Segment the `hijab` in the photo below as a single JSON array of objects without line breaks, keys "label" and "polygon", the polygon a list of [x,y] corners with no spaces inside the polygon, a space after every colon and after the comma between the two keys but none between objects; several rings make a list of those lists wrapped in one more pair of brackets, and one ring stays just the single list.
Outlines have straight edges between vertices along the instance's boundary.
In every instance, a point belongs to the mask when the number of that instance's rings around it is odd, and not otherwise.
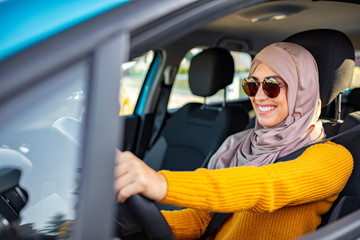
[{"label": "hijab", "polygon": [[324,131],[321,123],[318,119],[320,115],[321,105],[319,89],[318,70],[316,62],[312,55],[304,48],[294,43],[280,42],[267,46],[255,56],[250,68],[249,77],[253,74],[256,68],[260,63],[264,63],[282,78],[287,83],[287,97],[289,113],[287,117],[280,123],[276,126],[267,128],[262,126],[256,119],[255,128],[234,134],[227,138],[214,155],[210,158],[208,169],[215,169],[239,166],[260,166],[273,163],[278,159],[291,153],[303,147],[313,143],[325,137]]}]

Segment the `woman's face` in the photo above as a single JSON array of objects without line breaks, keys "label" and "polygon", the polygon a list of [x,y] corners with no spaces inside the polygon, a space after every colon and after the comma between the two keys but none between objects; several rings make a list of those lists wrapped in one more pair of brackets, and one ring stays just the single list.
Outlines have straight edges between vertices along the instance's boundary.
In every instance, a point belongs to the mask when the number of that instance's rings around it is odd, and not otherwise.
[{"label": "woman's face", "polygon": [[[252,104],[256,114],[258,122],[264,127],[273,127],[277,125],[283,121],[289,114],[287,98],[287,86],[281,88],[278,96],[274,98],[269,98],[264,92],[261,85],[258,90],[255,96],[250,98]],[[274,76],[279,76],[265,64],[262,63],[257,66],[252,76],[257,78],[261,83],[265,77]],[[286,85],[285,81],[279,80],[280,86]]]}]

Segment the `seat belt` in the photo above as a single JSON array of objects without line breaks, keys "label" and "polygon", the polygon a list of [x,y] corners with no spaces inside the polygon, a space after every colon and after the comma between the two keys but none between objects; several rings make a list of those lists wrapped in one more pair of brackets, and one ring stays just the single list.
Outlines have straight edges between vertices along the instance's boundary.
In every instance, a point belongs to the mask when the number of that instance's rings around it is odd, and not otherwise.
[{"label": "seat belt", "polygon": [[168,66],[164,71],[164,80],[161,87],[159,98],[157,105],[152,134],[148,147],[150,148],[154,144],[158,137],[160,133],[167,114],[167,106],[172,85],[176,72],[176,68],[172,66]]},{"label": "seat belt", "polygon": [[213,233],[217,230],[217,228],[221,226],[225,221],[232,213],[214,213],[212,218],[206,229],[206,230],[203,235],[198,239],[200,240],[204,240]]},{"label": "seat belt", "polygon": [[171,91],[171,87],[166,85],[163,82],[162,85],[160,92],[159,100],[158,102],[155,116],[151,138],[149,142],[149,147],[153,146],[159,135],[163,124],[165,122],[167,111],[167,107],[169,96]]},{"label": "seat belt", "polygon": [[[291,160],[292,160],[298,157],[309,147],[313,145],[314,145],[327,142],[344,135],[346,135],[354,132],[360,130],[360,124],[359,124],[355,126],[341,133],[340,133],[316,143],[311,144],[299,149],[296,151],[288,155],[276,160],[275,163],[280,162],[285,162]],[[214,213],[212,218],[207,227],[204,233],[199,239],[200,240],[204,240],[217,230],[228,218],[229,216],[233,214],[234,213]]]}]

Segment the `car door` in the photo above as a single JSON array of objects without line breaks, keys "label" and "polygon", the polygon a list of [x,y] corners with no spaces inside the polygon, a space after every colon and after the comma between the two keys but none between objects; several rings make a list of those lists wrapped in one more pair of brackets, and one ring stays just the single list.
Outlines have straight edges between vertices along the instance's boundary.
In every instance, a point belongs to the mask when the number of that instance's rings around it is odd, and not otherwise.
[{"label": "car door", "polygon": [[69,237],[76,239],[108,239],[112,237],[113,214],[115,207],[112,188],[114,160],[114,150],[116,146],[118,133],[117,103],[120,76],[119,65],[128,59],[129,33],[120,28],[111,36],[99,36],[99,29],[88,30],[90,25],[97,23],[100,19],[93,19],[89,22],[85,22],[29,48],[1,62],[1,85],[0,102],[1,127],[0,131],[1,151],[1,168],[21,169],[21,176],[18,185],[27,192],[28,200],[20,214],[21,220],[19,228],[20,234],[23,238],[40,235],[62,238]]},{"label": "car door", "polygon": [[[115,149],[118,145],[121,132],[118,119],[119,109],[118,101],[121,73],[120,66],[129,60],[130,50],[137,46],[132,37],[132,31],[192,1],[186,1],[182,3],[174,3],[163,1],[136,1],[119,6],[115,5],[71,25],[58,29],[54,32],[2,56],[0,64],[0,126],[0,170],[10,170],[10,176],[5,171],[0,174],[3,183],[11,176],[16,176],[11,186],[22,191],[16,190],[17,197],[13,201],[21,200],[27,204],[15,211],[8,200],[1,203],[12,211],[11,219],[21,218],[19,225],[20,236],[25,238],[41,236],[54,238],[93,239],[111,239],[113,234],[113,216],[115,209],[113,186],[113,174]],[[143,53],[147,47],[138,45],[138,50]]]}]

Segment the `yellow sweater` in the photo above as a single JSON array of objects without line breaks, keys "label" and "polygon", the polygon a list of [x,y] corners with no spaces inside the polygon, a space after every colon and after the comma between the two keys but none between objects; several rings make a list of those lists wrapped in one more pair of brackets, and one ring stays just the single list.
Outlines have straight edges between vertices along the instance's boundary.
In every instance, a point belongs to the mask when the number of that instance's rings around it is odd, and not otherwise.
[{"label": "yellow sweater", "polygon": [[168,182],[168,191],[163,203],[172,204],[188,208],[180,211],[162,211],[177,239],[197,239],[203,234],[211,218],[209,212],[234,212],[222,226],[215,236],[210,237],[210,239],[293,239],[315,230],[321,221],[321,216],[328,211],[340,192],[344,187],[352,171],[353,163],[351,154],[342,146],[330,142],[309,147],[304,153],[295,160],[258,167],[247,166],[215,170],[199,169],[193,172],[179,172],[161,171],[165,176]]}]

